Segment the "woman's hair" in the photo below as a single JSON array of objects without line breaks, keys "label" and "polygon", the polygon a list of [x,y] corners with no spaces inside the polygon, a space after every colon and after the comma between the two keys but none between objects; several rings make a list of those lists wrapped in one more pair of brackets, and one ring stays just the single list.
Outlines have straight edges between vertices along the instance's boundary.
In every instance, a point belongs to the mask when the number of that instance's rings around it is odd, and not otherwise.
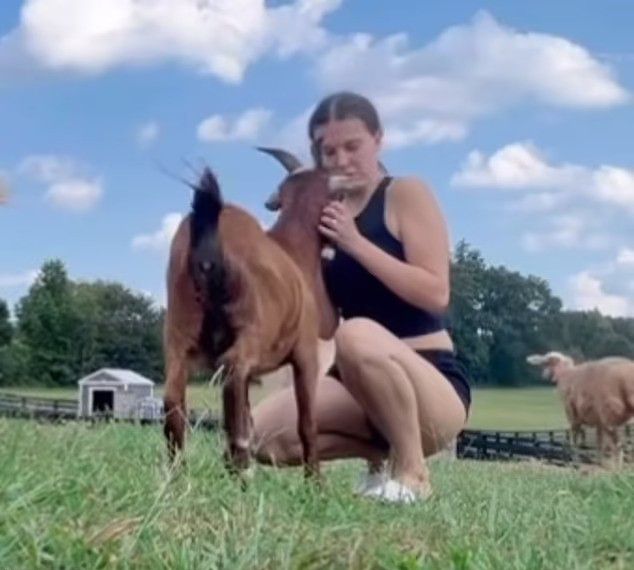
[{"label": "woman's hair", "polygon": [[318,127],[326,124],[334,120],[342,120],[356,118],[362,121],[371,134],[376,134],[382,130],[378,113],[375,107],[367,98],[352,92],[338,92],[325,97],[317,106],[310,117],[308,124],[308,133],[311,144],[311,151],[316,164],[320,163],[319,141],[314,138],[315,131]]}]

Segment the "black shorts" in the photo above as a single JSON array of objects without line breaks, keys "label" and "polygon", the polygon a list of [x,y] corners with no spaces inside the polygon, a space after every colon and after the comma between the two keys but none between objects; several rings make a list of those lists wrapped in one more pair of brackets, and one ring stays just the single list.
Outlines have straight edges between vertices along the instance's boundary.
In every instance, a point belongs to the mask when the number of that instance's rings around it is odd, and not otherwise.
[{"label": "black shorts", "polygon": [[[463,366],[458,360],[455,353],[452,350],[424,349],[414,351],[428,361],[451,383],[457,394],[463,403],[467,412],[469,411],[471,403],[471,390],[467,375]],[[330,369],[327,374],[341,381],[340,374],[334,365]]]}]

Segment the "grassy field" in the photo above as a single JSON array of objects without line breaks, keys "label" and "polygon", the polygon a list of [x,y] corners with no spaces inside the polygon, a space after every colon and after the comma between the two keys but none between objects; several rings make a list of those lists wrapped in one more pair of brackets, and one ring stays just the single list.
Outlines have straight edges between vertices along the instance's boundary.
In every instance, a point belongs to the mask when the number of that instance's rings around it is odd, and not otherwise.
[{"label": "grassy field", "polygon": [[[543,387],[516,389],[482,389],[474,390],[474,399],[469,426],[473,428],[508,429],[512,430],[561,428],[566,425],[563,408],[554,389],[547,386]],[[219,402],[220,392],[218,388],[199,384],[190,386],[188,390],[189,405],[195,408],[220,409]],[[3,390],[27,395],[66,398],[77,398],[77,391],[64,389],[13,389]],[[280,382],[274,380],[251,388],[251,401],[255,403],[272,391],[279,388]],[[156,392],[160,396],[162,392],[160,385]]]},{"label": "grassy field", "polygon": [[323,489],[304,483],[298,471],[259,467],[245,490],[222,469],[217,435],[195,432],[189,439],[185,464],[173,473],[165,467],[163,438],[158,427],[71,424],[56,426],[0,418],[0,568],[13,570],[39,568],[62,569],[291,569],[371,568],[382,569],[625,569],[634,568],[634,474],[588,474],[531,464],[493,464],[439,459],[430,463],[435,493],[426,503],[410,506],[383,505],[354,497],[350,491],[361,467],[357,461],[326,465]]}]

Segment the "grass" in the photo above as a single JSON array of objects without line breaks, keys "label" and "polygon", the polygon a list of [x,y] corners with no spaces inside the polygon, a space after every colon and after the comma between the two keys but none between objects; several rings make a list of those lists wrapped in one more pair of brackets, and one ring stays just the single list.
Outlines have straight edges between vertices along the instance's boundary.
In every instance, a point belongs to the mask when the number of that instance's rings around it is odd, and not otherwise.
[{"label": "grass", "polygon": [[325,465],[325,483],[322,489],[303,482],[299,471],[259,467],[245,489],[222,468],[217,434],[195,432],[189,437],[185,463],[174,473],[166,468],[161,428],[120,425],[45,425],[19,420],[0,420],[0,569],[99,569],[103,568],[140,569],[269,569],[365,568],[411,570],[416,569],[622,569],[634,567],[634,474],[587,474],[532,464],[500,464],[439,460],[430,462],[435,494],[427,503],[402,507],[378,504],[352,496],[351,490],[360,466],[356,461]]},{"label": "grass", "polygon": [[[511,430],[564,428],[566,424],[563,408],[556,392],[551,386],[510,389],[476,389],[473,393],[473,402],[469,427],[476,429],[488,429]],[[220,410],[220,390],[203,383],[188,386],[188,402],[191,407],[215,410]],[[27,395],[64,398],[77,398],[77,390],[69,389],[16,388],[5,389],[0,390]],[[252,386],[250,394],[253,405],[278,388],[283,381],[284,377],[275,377],[259,386]],[[156,390],[157,397],[162,394],[162,386],[158,386]]]}]

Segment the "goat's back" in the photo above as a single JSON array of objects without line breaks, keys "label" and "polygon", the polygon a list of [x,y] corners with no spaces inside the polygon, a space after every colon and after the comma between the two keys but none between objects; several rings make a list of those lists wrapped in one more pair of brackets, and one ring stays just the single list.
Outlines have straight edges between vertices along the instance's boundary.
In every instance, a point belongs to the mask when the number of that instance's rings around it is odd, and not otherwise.
[{"label": "goat's back", "polygon": [[[280,245],[268,236],[255,218],[244,210],[234,205],[224,205],[219,216],[218,227],[224,264],[226,265],[232,301],[225,308],[236,333],[247,339],[249,359],[258,362],[257,373],[267,372],[281,365],[296,342],[301,326],[318,327],[315,303],[303,275],[296,264]],[[166,322],[166,337],[189,343],[193,353],[202,333],[203,316],[188,264],[190,232],[188,216],[178,228],[172,243],[168,280],[168,306]]]}]

